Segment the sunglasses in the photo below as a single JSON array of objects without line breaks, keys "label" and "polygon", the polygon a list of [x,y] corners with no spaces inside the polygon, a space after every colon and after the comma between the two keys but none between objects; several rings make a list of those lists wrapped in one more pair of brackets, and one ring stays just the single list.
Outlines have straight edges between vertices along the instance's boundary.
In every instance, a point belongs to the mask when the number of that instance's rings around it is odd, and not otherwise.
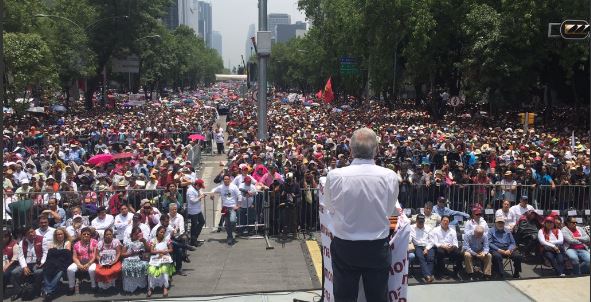
[{"label": "sunglasses", "polygon": [[143,207],[143,209],[147,210],[151,209],[151,207]]}]

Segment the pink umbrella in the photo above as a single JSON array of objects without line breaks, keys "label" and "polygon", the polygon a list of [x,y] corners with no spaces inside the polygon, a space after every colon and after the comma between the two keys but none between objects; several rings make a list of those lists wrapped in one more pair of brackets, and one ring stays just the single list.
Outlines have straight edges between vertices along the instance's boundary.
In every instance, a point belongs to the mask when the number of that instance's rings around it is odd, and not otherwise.
[{"label": "pink umbrella", "polygon": [[92,157],[88,160],[88,163],[92,165],[99,165],[107,163],[112,161],[114,158],[112,154],[99,154]]},{"label": "pink umbrella", "polygon": [[133,157],[133,153],[128,152],[124,152],[124,153],[115,154],[113,157],[113,159],[120,159],[131,158]]},{"label": "pink umbrella", "polygon": [[191,134],[193,135],[189,135],[188,138],[192,140],[192,141],[197,140],[205,141],[205,137],[203,135],[199,134]]}]

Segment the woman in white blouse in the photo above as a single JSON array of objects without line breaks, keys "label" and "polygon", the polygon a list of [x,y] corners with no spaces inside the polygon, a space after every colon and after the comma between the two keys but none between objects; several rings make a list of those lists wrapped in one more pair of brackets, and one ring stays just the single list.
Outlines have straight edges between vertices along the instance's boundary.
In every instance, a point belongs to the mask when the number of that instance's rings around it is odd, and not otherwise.
[{"label": "woman in white blouse", "polygon": [[544,226],[539,230],[538,235],[538,239],[543,249],[543,253],[544,257],[550,261],[557,275],[564,277],[564,260],[565,255],[563,247],[563,235],[561,231],[555,227],[555,222],[553,217],[546,217],[544,221]]}]

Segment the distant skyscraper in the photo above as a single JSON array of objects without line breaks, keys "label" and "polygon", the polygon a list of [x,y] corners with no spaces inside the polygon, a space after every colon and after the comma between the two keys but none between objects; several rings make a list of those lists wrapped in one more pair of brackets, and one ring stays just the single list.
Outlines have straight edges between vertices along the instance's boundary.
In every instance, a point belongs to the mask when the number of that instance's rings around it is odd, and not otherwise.
[{"label": "distant skyscraper", "polygon": [[211,4],[207,2],[203,1],[198,1],[198,33],[204,40],[207,47],[212,48],[212,11]]},{"label": "distant skyscraper", "polygon": [[276,28],[277,34],[276,38],[276,42],[283,43],[288,41],[296,37],[296,33],[298,30],[301,31],[305,31],[306,29],[307,24],[304,22],[299,21],[294,24],[278,24]]},{"label": "distant skyscraper", "polygon": [[[250,24],[249,27],[246,39],[245,46],[245,50],[244,54],[245,60],[248,60],[254,52],[253,43],[252,45],[251,37],[255,36],[256,32],[256,29],[255,24]],[[252,47],[252,52],[251,50]]]},{"label": "distant skyscraper", "polygon": [[279,13],[271,13],[273,14],[268,14],[267,22],[268,28],[268,30],[272,32],[272,39],[276,39],[277,37],[277,25],[280,24],[291,24],[291,18],[289,14]]},{"label": "distant skyscraper", "polygon": [[212,36],[212,48],[216,50],[221,57],[222,55],[222,37],[221,33],[217,31],[213,31]]},{"label": "distant skyscraper", "polygon": [[165,16],[161,19],[168,29],[173,30],[180,25],[186,25],[194,30],[196,35],[203,39],[207,47],[212,48],[212,11],[211,4],[205,1],[191,0],[174,0],[168,8]]}]

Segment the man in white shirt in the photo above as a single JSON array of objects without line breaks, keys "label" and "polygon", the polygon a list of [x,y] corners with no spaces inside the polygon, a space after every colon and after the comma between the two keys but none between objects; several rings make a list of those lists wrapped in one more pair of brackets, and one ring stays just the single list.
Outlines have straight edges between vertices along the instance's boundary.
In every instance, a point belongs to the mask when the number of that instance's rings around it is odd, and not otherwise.
[{"label": "man in white shirt", "polygon": [[49,226],[49,222],[48,217],[45,215],[47,214],[43,214],[39,216],[38,223],[39,227],[35,231],[36,235],[41,236],[43,237],[45,242],[52,242],[53,240],[53,234],[55,230],[55,228]]},{"label": "man in white shirt", "polygon": [[433,268],[435,260],[435,249],[433,249],[433,244],[430,235],[432,228],[425,223],[425,214],[418,214],[416,217],[416,224],[411,225],[411,232],[410,234],[411,240],[415,247],[415,255],[419,262],[422,272],[424,280],[427,284],[433,282]]},{"label": "man in white shirt", "polygon": [[389,216],[398,215],[396,208],[399,189],[398,176],[394,171],[375,165],[374,159],[377,152],[377,136],[373,130],[366,128],[355,130],[351,139],[351,154],[354,159],[350,166],[333,170],[328,173],[324,189],[325,201],[325,208],[332,217],[334,228],[334,238],[330,246],[333,271],[333,292],[335,301],[356,301],[359,288],[359,277],[363,276],[365,293],[367,301],[388,302],[388,288],[389,268],[391,264],[391,253],[388,242],[390,227]]},{"label": "man in white shirt", "polygon": [[97,217],[91,221],[91,228],[96,232],[99,234],[100,238],[103,238],[104,231],[109,228],[112,228],[114,224],[114,217],[111,215],[106,213],[106,209],[103,205],[103,207],[99,207],[97,211]]},{"label": "man in white shirt", "polygon": [[[423,213],[425,220],[425,225],[429,226],[432,229],[439,225],[441,218],[438,214],[433,212],[433,203],[429,201],[425,203],[423,209]],[[412,216],[411,222],[414,223],[416,222],[418,215],[418,214]]]},{"label": "man in white shirt", "polygon": [[241,194],[237,186],[231,183],[231,179],[230,175],[225,174],[223,178],[223,184],[216,187],[213,191],[213,193],[220,194],[222,202],[222,212],[226,214],[224,214],[225,224],[227,235],[227,244],[231,246],[235,244],[235,240],[233,236],[233,232],[237,217],[236,212],[239,208],[238,202]]},{"label": "man in white shirt", "polygon": [[121,242],[125,241],[124,240],[124,234],[127,227],[131,225],[133,218],[133,214],[129,212],[129,210],[126,204],[121,204],[119,210],[119,214],[115,217],[114,222],[115,237]]},{"label": "man in white shirt", "polygon": [[132,220],[132,224],[127,227],[124,233],[124,243],[125,243],[130,240],[131,240],[131,232],[134,226],[140,228],[143,238],[147,241],[151,240],[150,239],[150,234],[151,232],[149,226],[145,224],[141,223],[142,215],[136,212],[133,216]]},{"label": "man in white shirt", "polygon": [[471,235],[476,227],[479,226],[483,227],[485,233],[488,233],[488,225],[484,218],[482,218],[482,212],[480,208],[476,207],[472,209],[472,217],[465,223],[464,228],[464,234],[469,235]]},{"label": "man in white shirt", "polygon": [[198,239],[203,227],[205,224],[205,219],[202,210],[201,202],[205,198],[201,191],[205,187],[203,179],[197,179],[193,185],[189,185],[187,189],[187,218],[191,221],[190,236],[190,245],[197,247],[205,241]]},{"label": "man in white shirt", "polygon": [[503,198],[504,199],[512,201],[515,201],[516,197],[517,187],[517,183],[513,178],[512,172],[510,171],[506,171],[504,175],[504,178],[499,182],[500,184],[500,189],[502,190]]},{"label": "man in white shirt", "polygon": [[221,127],[217,133],[215,133],[214,138],[216,143],[218,155],[225,153],[224,148],[224,139],[223,128],[222,130]]},{"label": "man in white shirt", "polygon": [[249,176],[248,175],[249,168],[246,164],[242,164],[241,170],[241,174],[240,174],[233,179],[232,182],[235,185],[239,187],[244,181],[245,177]]},{"label": "man in white shirt", "polygon": [[[239,220],[239,225],[251,225],[255,223],[256,214],[254,202],[255,197],[257,192],[256,188],[254,184],[252,184],[252,180],[250,176],[245,176],[243,182],[238,185],[241,195],[239,201],[240,205]],[[243,234],[247,234],[254,229],[251,227],[246,227],[242,229]]]},{"label": "man in white shirt", "polygon": [[169,211],[168,215],[161,215],[169,217],[169,226],[173,228],[173,232],[171,236],[172,243],[173,247],[173,260],[175,261],[177,274],[182,275],[186,275],[182,270],[182,265],[183,261],[189,263],[191,263],[186,250],[192,251],[196,250],[195,248],[187,244],[187,238],[185,232],[184,217],[178,213],[178,205],[173,203],[169,207]]},{"label": "man in white shirt", "polygon": [[528,196],[526,195],[522,195],[520,201],[517,205],[515,205],[510,208],[510,212],[512,213],[516,220],[520,220],[518,219],[526,212],[530,210],[534,210],[533,206],[529,205],[528,202]]},{"label": "man in white shirt", "polygon": [[[40,289],[42,281],[43,275],[42,267],[47,255],[47,246],[43,237],[37,234],[35,229],[32,226],[27,228],[25,237],[21,241],[17,248],[19,266],[12,271],[11,276],[11,283],[13,286],[15,294],[11,297],[11,301],[14,301],[20,297],[22,289],[21,285],[23,276],[28,277],[33,276],[33,284],[35,289]],[[44,219],[47,223],[47,218]]]},{"label": "man in white shirt", "polygon": [[436,278],[440,278],[444,272],[444,258],[447,257],[454,262],[454,266],[453,277],[459,278],[458,272],[462,269],[462,264],[463,258],[460,252],[456,231],[449,227],[450,220],[450,216],[443,216],[441,219],[441,225],[432,230],[431,235],[433,242],[437,249],[436,254],[436,263],[435,274]]},{"label": "man in white shirt", "polygon": [[514,215],[510,210],[510,201],[508,200],[504,200],[502,204],[502,208],[497,210],[495,213],[495,217],[503,217],[505,224],[506,228],[511,231],[515,225],[517,221],[517,219]]}]

